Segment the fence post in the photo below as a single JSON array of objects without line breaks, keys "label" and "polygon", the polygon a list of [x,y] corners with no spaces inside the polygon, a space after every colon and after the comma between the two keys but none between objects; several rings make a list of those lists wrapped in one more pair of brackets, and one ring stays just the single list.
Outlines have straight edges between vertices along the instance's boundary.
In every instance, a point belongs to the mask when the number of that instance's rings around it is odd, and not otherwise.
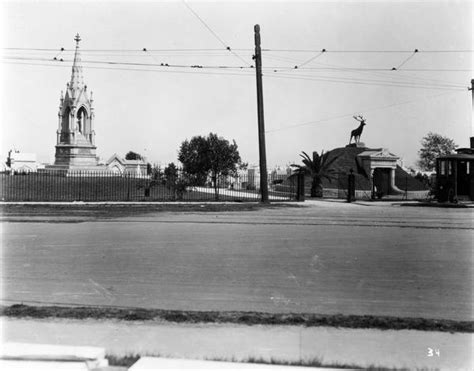
[{"label": "fence post", "polygon": [[130,178],[129,173],[126,177],[127,183],[127,201],[130,201]]},{"label": "fence post", "polygon": [[405,200],[408,200],[408,176],[409,175],[405,174]]},{"label": "fence post", "polygon": [[355,201],[355,175],[353,174],[353,170],[351,167],[350,172],[350,173],[348,176],[348,189],[347,200],[349,203],[353,201]]},{"label": "fence post", "polygon": [[304,173],[298,173],[297,178],[297,185],[296,200],[301,202],[305,201],[305,177]]},{"label": "fence post", "polygon": [[79,191],[79,197],[78,201],[81,201],[82,195],[82,183],[83,185],[82,178],[82,174],[80,170],[79,171],[78,177],[79,181],[78,183],[79,187],[78,185]]}]

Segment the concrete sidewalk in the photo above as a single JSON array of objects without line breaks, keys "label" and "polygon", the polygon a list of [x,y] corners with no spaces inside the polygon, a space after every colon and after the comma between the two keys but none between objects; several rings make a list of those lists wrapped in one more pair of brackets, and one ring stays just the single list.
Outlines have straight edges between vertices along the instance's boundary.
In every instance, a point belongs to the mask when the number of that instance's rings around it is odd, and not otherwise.
[{"label": "concrete sidewalk", "polygon": [[56,344],[67,344],[77,346],[91,346],[105,348],[106,354],[118,356],[134,355],[204,360],[243,361],[254,358],[274,363],[303,360],[322,367],[349,365],[350,366],[420,369],[463,370],[474,369],[472,349],[473,333],[461,333],[430,332],[407,330],[376,330],[321,327],[209,324],[179,324],[167,322],[153,323],[142,321],[83,320],[46,319],[41,320],[2,318],[5,341]]}]

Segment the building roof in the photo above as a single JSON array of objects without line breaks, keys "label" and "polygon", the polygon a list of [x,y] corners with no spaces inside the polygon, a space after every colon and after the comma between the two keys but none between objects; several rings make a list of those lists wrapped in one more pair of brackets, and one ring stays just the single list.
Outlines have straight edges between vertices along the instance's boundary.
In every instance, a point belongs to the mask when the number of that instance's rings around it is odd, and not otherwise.
[{"label": "building roof", "polygon": [[146,165],[146,162],[142,160],[127,160],[121,157],[117,154],[116,153],[110,157],[108,161],[107,159],[106,165],[109,165],[115,160],[121,164],[124,165],[137,165],[141,166]]},{"label": "building roof", "polygon": [[474,148],[460,148],[456,149],[456,152],[459,154],[474,154]]},{"label": "building roof", "polygon": [[380,158],[387,159],[397,160],[400,158],[399,157],[390,152],[386,149],[385,148],[382,148],[378,149],[369,149],[357,155],[360,157]]},{"label": "building roof", "polygon": [[437,159],[443,159],[441,160],[452,159],[457,159],[474,160],[474,154],[459,153],[457,154],[451,154],[437,157]]}]

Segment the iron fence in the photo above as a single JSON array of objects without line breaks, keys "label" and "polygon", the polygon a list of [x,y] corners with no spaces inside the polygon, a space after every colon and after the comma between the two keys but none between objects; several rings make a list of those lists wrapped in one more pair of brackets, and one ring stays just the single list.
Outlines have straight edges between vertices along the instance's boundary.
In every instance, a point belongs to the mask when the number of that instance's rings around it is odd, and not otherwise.
[{"label": "iron fence", "polygon": [[[360,174],[354,174],[355,188],[355,200],[362,200],[378,199],[385,200],[417,200],[429,198],[430,190],[422,184],[415,181],[413,177],[405,173],[397,173],[395,181],[396,185],[400,190],[402,192],[393,194],[389,193],[377,192],[372,192],[372,184],[370,180]],[[333,179],[331,183],[325,185],[323,192],[323,197],[328,198],[348,199],[348,174],[344,173],[338,173],[335,179]]]},{"label": "iron fence", "polygon": [[[0,173],[0,200],[5,201],[113,201],[242,201],[259,201],[261,197],[258,178],[244,174],[233,176],[219,177],[215,183],[206,179],[199,181],[190,177],[181,170],[177,168],[174,173],[166,176],[161,173],[153,173],[149,175],[131,174],[118,174],[107,171],[100,172],[80,171],[46,170],[20,174]],[[293,179],[285,175],[277,175],[271,174],[269,178],[269,195],[270,201],[287,201],[301,199],[297,194],[297,178]]]}]

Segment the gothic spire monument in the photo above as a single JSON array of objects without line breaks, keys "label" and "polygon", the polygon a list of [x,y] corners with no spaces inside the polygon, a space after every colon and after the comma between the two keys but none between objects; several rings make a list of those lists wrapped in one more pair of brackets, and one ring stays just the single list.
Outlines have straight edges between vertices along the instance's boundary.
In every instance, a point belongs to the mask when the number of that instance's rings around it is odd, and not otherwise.
[{"label": "gothic spire monument", "polygon": [[76,45],[71,77],[70,81],[67,85],[65,94],[61,91],[58,120],[57,140],[54,165],[49,167],[50,168],[69,170],[93,170],[99,168],[96,153],[94,123],[94,110],[93,105],[92,92],[89,93],[87,87],[84,82],[79,43],[81,40],[78,33],[75,38]]}]

